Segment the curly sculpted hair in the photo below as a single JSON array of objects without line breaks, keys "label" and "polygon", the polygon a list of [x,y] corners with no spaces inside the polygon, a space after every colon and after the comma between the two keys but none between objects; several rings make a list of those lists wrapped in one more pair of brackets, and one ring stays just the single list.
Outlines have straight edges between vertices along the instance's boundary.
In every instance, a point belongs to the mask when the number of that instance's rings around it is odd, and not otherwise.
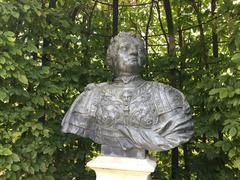
[{"label": "curly sculpted hair", "polygon": [[107,63],[111,69],[113,68],[114,64],[114,60],[116,59],[119,48],[119,40],[122,39],[126,40],[127,41],[135,40],[136,43],[137,41],[138,51],[138,62],[141,67],[145,65],[146,63],[146,51],[143,40],[138,35],[133,32],[120,32],[118,35],[111,39],[111,42],[109,46],[107,51],[107,55],[106,59]]}]

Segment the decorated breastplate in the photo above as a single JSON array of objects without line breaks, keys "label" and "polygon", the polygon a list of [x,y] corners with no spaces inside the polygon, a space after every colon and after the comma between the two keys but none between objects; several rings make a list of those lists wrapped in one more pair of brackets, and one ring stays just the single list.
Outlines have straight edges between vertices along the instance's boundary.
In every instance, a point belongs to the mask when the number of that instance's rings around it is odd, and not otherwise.
[{"label": "decorated breastplate", "polygon": [[100,126],[109,130],[115,131],[118,124],[120,124],[128,126],[132,126],[138,128],[140,127],[145,128],[151,128],[153,124],[157,123],[158,118],[157,117],[156,109],[150,92],[151,84],[145,82],[138,87],[128,87],[122,88],[111,85],[111,88],[105,88],[103,89],[101,98],[97,106],[96,117],[96,123]]}]

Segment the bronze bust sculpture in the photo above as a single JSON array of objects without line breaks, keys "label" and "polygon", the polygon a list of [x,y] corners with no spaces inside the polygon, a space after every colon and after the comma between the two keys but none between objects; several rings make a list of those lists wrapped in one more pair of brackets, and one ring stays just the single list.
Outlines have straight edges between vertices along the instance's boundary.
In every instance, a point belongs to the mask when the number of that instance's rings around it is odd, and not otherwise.
[{"label": "bronze bust sculpture", "polygon": [[191,116],[190,108],[183,94],[179,91],[171,86],[156,82],[150,81],[146,81],[140,78],[139,74],[145,63],[145,53],[144,44],[142,40],[132,32],[122,32],[113,38],[107,52],[107,62],[114,72],[115,78],[112,82],[108,82],[97,84],[89,84],[81,94],[76,99],[66,114],[62,122],[62,131],[66,133],[71,133],[90,138],[95,142],[101,145],[101,151],[103,155],[132,157],[141,158],[145,158],[145,150],[156,150],[163,151],[168,150],[186,142],[193,136],[193,122]]}]

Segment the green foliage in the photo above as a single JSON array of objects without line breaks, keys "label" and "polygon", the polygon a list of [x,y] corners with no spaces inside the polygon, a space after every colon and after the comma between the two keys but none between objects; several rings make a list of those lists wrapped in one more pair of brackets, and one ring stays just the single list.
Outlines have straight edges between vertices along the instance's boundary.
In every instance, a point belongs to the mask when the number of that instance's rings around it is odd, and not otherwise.
[{"label": "green foliage", "polygon": [[[94,179],[94,173],[85,167],[86,162],[98,154],[100,148],[89,140],[72,135],[61,134],[61,120],[72,102],[88,83],[93,82],[97,83],[111,80],[111,74],[107,69],[104,61],[111,34],[112,8],[109,6],[88,0],[56,0],[56,6],[49,6],[49,1],[29,0],[0,0],[0,129],[0,179]],[[209,9],[211,1],[207,0],[199,4],[200,10],[197,14],[189,1],[170,1],[172,10],[176,45],[176,57],[169,57],[166,40],[162,29],[160,28],[156,3],[154,5],[152,18],[149,22],[148,41],[148,63],[143,75],[145,79],[158,81],[170,84],[172,80],[171,73],[174,68],[176,72],[175,79],[177,87],[185,93],[192,107],[195,121],[195,136],[188,145],[188,156],[189,170],[185,170],[183,147],[179,148],[179,163],[178,178],[183,179],[186,175],[193,179],[238,179],[240,170],[240,40],[239,2],[230,0],[218,0],[215,15],[211,14]],[[135,31],[145,37],[148,24],[151,3],[143,6],[119,6],[119,31]],[[156,179],[171,179],[171,152],[151,152],[158,160],[158,166],[156,172],[152,175]],[[212,31],[218,35],[218,57],[213,56],[212,43]],[[160,7],[161,18],[165,31],[167,32],[166,16],[161,0]],[[198,23],[199,17],[202,22],[204,33],[204,49]],[[135,2],[119,0],[119,4],[129,4]],[[137,3],[146,3],[146,1],[140,0]]]},{"label": "green foliage", "polygon": [[[48,2],[32,1],[28,1],[1,1],[0,6],[0,80],[1,84],[0,91],[0,179],[67,179],[77,177],[82,179],[93,176],[94,174],[85,170],[85,164],[88,156],[93,157],[95,150],[93,145],[87,140],[74,136],[61,134],[61,120],[75,97],[83,88],[86,84],[94,81],[98,82],[107,80],[109,73],[103,69],[103,59],[101,54],[95,52],[90,54],[84,55],[83,51],[84,47],[80,45],[85,43],[82,39],[85,35],[80,34],[82,27],[80,16],[76,23],[72,22],[71,13],[72,9],[76,6],[81,6],[84,2],[69,1],[67,5],[57,2],[57,8],[48,8]],[[97,39],[93,39],[89,46],[94,50],[93,45],[98,44],[104,44]],[[82,64],[85,58],[87,62],[92,61],[87,67]],[[91,3],[85,6],[90,7]]]}]

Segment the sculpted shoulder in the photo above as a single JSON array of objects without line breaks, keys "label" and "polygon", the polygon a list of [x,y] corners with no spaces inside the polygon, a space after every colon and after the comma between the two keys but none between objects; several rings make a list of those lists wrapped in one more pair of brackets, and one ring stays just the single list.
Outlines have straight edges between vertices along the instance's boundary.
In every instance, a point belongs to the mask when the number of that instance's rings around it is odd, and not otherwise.
[{"label": "sculpted shoulder", "polygon": [[102,83],[91,83],[87,85],[84,89],[84,91],[95,91],[100,90],[105,87],[109,85],[109,83],[108,82],[104,82]]},{"label": "sculpted shoulder", "polygon": [[185,97],[182,92],[177,89],[170,86],[166,86],[164,90],[164,92],[165,92],[168,99],[170,103],[172,108],[174,109],[179,107],[183,107],[185,102]]},{"label": "sculpted shoulder", "polygon": [[87,85],[84,89],[84,90],[77,98],[73,104],[74,106],[74,111],[83,112],[81,113],[89,114],[93,115],[94,114],[96,110],[96,106],[98,102],[101,95],[102,95],[102,91],[103,87],[107,86],[109,84],[106,82],[102,83],[96,84],[95,83],[91,83]]},{"label": "sculpted shoulder", "polygon": [[184,96],[182,92],[173,87],[172,86],[157,82],[152,82],[153,84],[153,94],[155,103],[157,108],[158,114],[160,114],[168,112],[179,107],[188,106],[189,106],[186,101]]}]

